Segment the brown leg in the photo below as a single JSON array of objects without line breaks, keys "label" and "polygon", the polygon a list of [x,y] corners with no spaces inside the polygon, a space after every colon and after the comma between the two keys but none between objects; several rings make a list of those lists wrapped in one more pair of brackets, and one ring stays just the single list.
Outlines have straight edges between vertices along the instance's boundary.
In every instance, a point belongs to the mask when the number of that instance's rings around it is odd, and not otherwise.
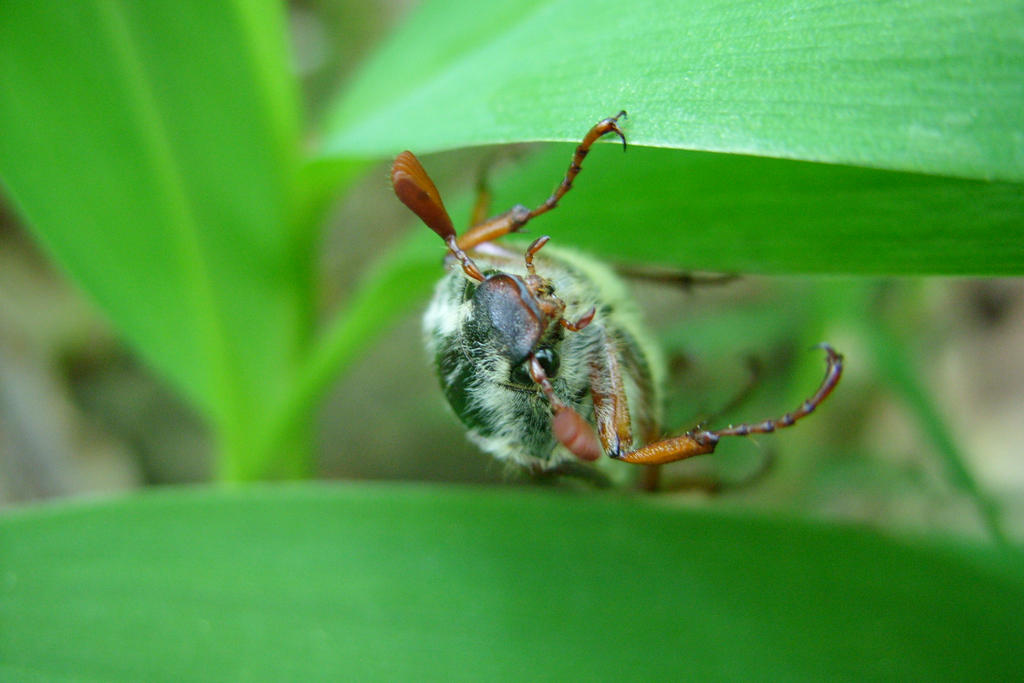
[{"label": "brown leg", "polygon": [[458,248],[468,250],[482,243],[492,241],[522,228],[528,221],[556,207],[559,201],[571,188],[574,180],[581,169],[582,162],[595,142],[604,135],[614,133],[622,139],[624,149],[626,142],[625,137],[618,125],[618,120],[626,115],[624,111],[613,117],[604,119],[591,128],[576,149],[566,175],[552,194],[540,205],[532,210],[519,204],[506,212],[477,225],[457,239]]},{"label": "brown leg", "polygon": [[[661,485],[660,489],[654,489],[664,492],[683,492],[698,491],[708,494],[718,494],[730,491],[736,491],[755,486],[769,474],[775,463],[775,454],[773,450],[766,449],[761,452],[761,457],[756,467],[751,471],[734,480],[721,479],[717,474],[695,475],[688,475],[680,477],[674,477]],[[661,467],[654,465],[644,467],[645,470]]]},{"label": "brown leg", "polygon": [[614,133],[622,140],[623,150],[627,149],[625,136],[618,125],[618,120],[626,116],[626,111],[621,111],[615,117],[607,118],[596,124],[587,134],[575,150],[572,161],[565,176],[557,188],[545,202],[530,212],[529,218],[533,218],[556,207],[560,199],[571,189],[573,181],[581,169],[582,162],[589,152],[591,146],[600,138],[609,133]]},{"label": "brown leg", "polygon": [[557,440],[579,459],[589,461],[597,460],[602,452],[601,446],[594,434],[591,427],[582,416],[571,407],[564,404],[555,394],[549,379],[537,357],[532,352],[528,357],[528,367],[531,378],[541,389],[550,403],[553,412],[552,431]]},{"label": "brown leg", "polygon": [[594,406],[598,435],[605,453],[614,458],[631,449],[633,440],[631,420],[618,355],[614,346],[614,341],[605,336],[601,349],[591,363],[590,370],[591,395]]},{"label": "brown leg", "polygon": [[735,274],[696,274],[669,268],[629,264],[618,264],[613,267],[617,274],[632,280],[641,280],[663,285],[678,287],[685,290],[700,286],[715,286],[731,284],[741,278]]},{"label": "brown leg", "polygon": [[470,229],[485,222],[490,212],[492,196],[490,190],[487,180],[486,168],[489,164],[489,161],[485,166],[481,167],[477,180],[476,187],[477,194],[471,214],[469,227]]},{"label": "brown leg", "polygon": [[535,483],[542,484],[557,483],[563,476],[579,480],[598,488],[610,488],[612,483],[606,475],[593,467],[576,461],[566,461],[553,468],[543,470],[537,469],[530,472]]},{"label": "brown leg", "polygon": [[825,377],[815,394],[803,402],[798,409],[779,418],[766,420],[756,424],[743,424],[713,431],[700,429],[692,430],[680,436],[659,441],[622,455],[617,459],[636,464],[663,464],[699,455],[712,453],[721,437],[726,436],[743,436],[758,433],[771,433],[778,429],[791,426],[799,420],[812,412],[828,397],[840,380],[843,368],[842,356],[826,344],[821,344],[827,355],[827,368]]},{"label": "brown leg", "polygon": [[[391,168],[391,178],[394,191],[400,200],[444,240],[450,252],[460,263],[465,273],[473,279],[483,281],[484,277],[474,262],[465,252],[482,243],[492,241],[520,228],[534,217],[555,207],[562,196],[568,192],[584,158],[595,141],[607,133],[616,133],[622,140],[625,149],[626,140],[616,121],[625,115],[624,111],[614,117],[605,119],[592,127],[575,151],[569,170],[557,189],[544,203],[531,211],[524,206],[518,205],[501,215],[476,225],[460,237],[457,237],[450,217],[433,182],[414,154],[406,150],[397,156]],[[486,213],[489,199],[485,188],[479,192],[473,216],[475,223]]]},{"label": "brown leg", "polygon": [[[633,426],[624,387],[619,359],[611,339],[605,338],[600,354],[591,365],[590,383],[592,400],[594,404],[598,433],[604,452],[614,459],[632,444],[632,432]],[[654,492],[660,489],[660,465],[655,464],[645,468],[638,483],[640,490]],[[647,441],[656,438],[656,426],[650,425],[644,437]]]},{"label": "brown leg", "polygon": [[605,338],[600,354],[591,364],[590,375],[591,393],[597,426],[597,437],[590,425],[576,411],[562,403],[555,394],[552,386],[537,358],[532,354],[528,357],[529,371],[532,379],[543,391],[552,407],[553,414],[552,429],[557,439],[571,452],[581,460],[592,461],[598,459],[603,452],[615,457],[632,446],[632,427],[617,354],[612,340]]},{"label": "brown leg", "polygon": [[639,484],[639,488],[643,491],[654,493],[661,489],[661,465],[651,465],[643,468],[643,472]]}]

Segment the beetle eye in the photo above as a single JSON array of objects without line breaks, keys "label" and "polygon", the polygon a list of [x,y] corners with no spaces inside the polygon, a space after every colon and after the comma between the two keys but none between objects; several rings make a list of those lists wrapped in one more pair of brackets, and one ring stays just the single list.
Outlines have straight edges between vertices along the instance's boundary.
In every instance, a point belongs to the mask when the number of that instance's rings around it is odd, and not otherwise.
[{"label": "beetle eye", "polygon": [[[560,356],[556,351],[550,348],[544,347],[536,350],[534,353],[548,378],[551,379],[555,378],[560,368]],[[527,367],[527,362],[523,362],[513,367],[511,374],[510,381],[516,385],[531,386],[533,382]]]},{"label": "beetle eye", "polygon": [[537,350],[535,354],[546,374],[550,378],[556,377],[560,368],[560,356],[556,351],[550,348],[545,347]]}]

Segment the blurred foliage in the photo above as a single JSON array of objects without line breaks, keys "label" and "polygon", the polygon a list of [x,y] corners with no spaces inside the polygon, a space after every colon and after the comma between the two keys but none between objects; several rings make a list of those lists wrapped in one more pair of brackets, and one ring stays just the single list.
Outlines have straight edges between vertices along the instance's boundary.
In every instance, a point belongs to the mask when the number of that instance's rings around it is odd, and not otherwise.
[{"label": "blurred foliage", "polygon": [[[144,390],[125,392],[111,412],[142,402],[153,419],[131,436],[132,448],[201,420],[215,439],[215,477],[226,482],[320,475],[501,482],[514,478],[466,445],[436,393],[411,316],[439,274],[440,242],[390,197],[382,161],[404,147],[423,153],[457,223],[466,221],[473,176],[489,167],[496,208],[542,200],[564,171],[574,142],[599,118],[626,108],[629,151],[598,145],[571,196],[537,229],[616,263],[747,275],[729,286],[681,290],[640,284],[636,290],[677,368],[671,425],[764,418],[798,404],[821,376],[820,356],[806,349],[825,338],[846,353],[849,368],[839,391],[797,430],[723,445],[718,456],[668,467],[667,481],[697,494],[655,502],[603,496],[553,497],[492,488],[468,493],[450,487],[173,493],[111,505],[46,509],[0,519],[0,621],[0,670],[11,676],[179,677],[325,677],[376,647],[364,674],[435,673],[461,662],[470,674],[521,672],[525,656],[548,672],[608,672],[631,660],[636,676],[702,671],[714,677],[820,678],[822,672],[930,679],[1011,670],[1022,576],[1018,554],[970,545],[912,547],[840,529],[726,512],[731,505],[987,535],[1006,547],[1019,448],[1013,427],[1014,366],[1001,361],[1022,339],[1019,289],[992,304],[998,285],[939,284],[918,276],[1017,276],[1024,271],[1024,16],[1020,3],[710,3],[502,0],[477,13],[454,1],[425,2],[384,38],[404,5],[309,1],[150,4],[92,1],[0,4],[0,182],[13,207],[46,252],[85,293],[143,362],[188,403],[161,411]],[[48,417],[41,401],[0,373],[0,404]],[[89,363],[61,358],[84,403],[103,380]],[[455,148],[533,141],[559,142],[510,152]],[[4,312],[20,303],[4,289],[16,264],[1,261]],[[667,506],[717,493],[709,512]],[[97,356],[134,371],[108,339]],[[985,479],[1006,484],[989,492],[974,473],[996,460]],[[110,654],[126,633],[135,645],[119,660]],[[194,470],[164,466],[170,480],[196,478]],[[964,384],[967,366],[986,372],[984,383]],[[39,666],[62,633],[59,656]],[[611,630],[616,646],[592,647]],[[67,428],[41,448],[60,447]]]},{"label": "blurred foliage", "polygon": [[[3,16],[5,93],[0,102],[2,176],[14,203],[47,248],[150,364],[170,380],[208,420],[217,436],[221,478],[233,480],[308,473],[311,466],[311,413],[337,375],[384,326],[421,297],[434,276],[437,248],[422,231],[384,256],[332,321],[317,333],[316,235],[327,196],[352,183],[363,165],[358,157],[408,146],[428,150],[482,142],[579,137],[594,120],[624,105],[635,113],[628,132],[635,144],[750,152],[977,178],[1020,179],[1020,160],[1012,151],[1021,116],[1018,85],[1021,42],[998,28],[1020,13],[997,3],[920,9],[908,23],[900,5],[884,11],[839,4],[824,25],[813,12],[794,13],[768,31],[764,6],[730,18],[666,3],[630,9],[632,33],[605,19],[614,6],[509,1],[487,13],[463,13],[457,3],[428,3],[384,44],[330,107],[315,160],[302,161],[296,81],[289,73],[281,7],[270,2],[154,8],[108,3],[10,5]],[[784,273],[1001,274],[1021,272],[1021,195],[1016,185],[718,155],[636,149],[633,154],[588,165],[588,186],[573,195],[575,213],[557,212],[545,229],[604,256],[682,268]],[[565,163],[567,149],[554,149],[525,166],[505,191],[516,197],[540,196]],[[716,26],[719,79],[694,83],[691,57],[708,25]],[[296,8],[297,55],[315,64],[331,62],[304,5]],[[821,59],[832,65],[827,87],[808,95]],[[752,32],[763,37],[741,58],[720,46],[741,43]],[[536,36],[536,45],[506,70],[523,36]],[[717,111],[692,127],[681,112]],[[545,100],[546,107],[512,107],[526,97]],[[740,79],[738,67],[752,60],[760,67]],[[592,69],[600,54],[615,71]],[[878,48],[898,43],[901,59]],[[324,26],[337,26],[337,14],[326,12]],[[893,95],[908,80],[920,87]],[[577,81],[581,71],[602,75]],[[946,145],[923,144],[937,135]]]}]

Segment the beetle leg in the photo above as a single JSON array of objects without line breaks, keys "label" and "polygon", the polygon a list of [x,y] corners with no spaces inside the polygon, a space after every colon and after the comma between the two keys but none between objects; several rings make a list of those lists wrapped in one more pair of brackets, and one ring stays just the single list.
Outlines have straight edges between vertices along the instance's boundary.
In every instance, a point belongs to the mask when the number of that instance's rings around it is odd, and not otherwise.
[{"label": "beetle leg", "polygon": [[469,229],[484,223],[487,219],[490,212],[492,196],[487,179],[486,167],[490,165],[490,161],[480,168],[476,183],[476,196],[470,218]]},{"label": "beetle leg", "polygon": [[679,288],[688,291],[695,287],[728,285],[739,280],[740,275],[729,273],[695,273],[671,268],[626,263],[613,265],[615,272],[622,277],[632,280],[645,281]]},{"label": "beetle leg", "polygon": [[827,370],[824,378],[814,395],[803,402],[799,408],[776,419],[771,419],[755,424],[742,424],[714,431],[695,429],[680,436],[666,439],[652,443],[634,451],[617,456],[609,454],[626,462],[641,464],[663,464],[699,455],[712,453],[721,437],[730,436],[743,436],[758,433],[771,433],[778,429],[791,426],[799,420],[812,412],[828,397],[840,380],[843,368],[843,357],[827,344],[818,346],[826,351]]},{"label": "beetle leg", "polygon": [[591,323],[596,313],[596,307],[592,306],[587,312],[574,322],[569,321],[563,317],[558,321],[564,328],[570,331],[578,332]]},{"label": "beetle leg", "polygon": [[571,188],[574,180],[581,169],[582,162],[589,152],[591,147],[598,139],[607,134],[613,133],[621,139],[625,150],[626,140],[624,134],[617,124],[618,120],[627,114],[624,110],[614,117],[607,118],[599,122],[591,128],[576,149],[568,169],[560,184],[544,202],[532,210],[522,205],[517,205],[503,213],[478,224],[458,238],[458,246],[466,251],[484,242],[492,241],[510,233],[518,231],[531,219],[556,207],[559,201]]},{"label": "beetle leg", "polygon": [[578,412],[563,403],[554,392],[552,385],[536,355],[531,352],[527,360],[530,375],[534,382],[539,385],[550,403],[553,413],[552,430],[557,440],[580,460],[591,461],[598,459],[601,454],[601,447],[590,426]]},{"label": "beetle leg", "polygon": [[[605,336],[599,351],[592,359],[590,370],[591,397],[593,401],[598,432],[604,452],[613,458],[619,458],[632,447],[632,431],[634,426],[627,401],[623,378],[623,373],[614,340]],[[658,490],[660,485],[660,466],[652,465],[645,468],[639,483],[641,489],[652,492]],[[643,437],[646,443],[657,437],[657,425],[651,421],[646,424],[637,424],[637,428],[644,430]]]},{"label": "beetle leg", "polygon": [[564,461],[549,469],[536,468],[530,472],[535,482],[542,484],[555,481],[563,477],[569,477],[602,489],[611,488],[612,483],[608,476],[598,469],[578,461]]},{"label": "beetle leg", "polygon": [[463,249],[470,250],[480,244],[493,241],[518,230],[530,219],[530,212],[528,208],[522,205],[517,205],[511,209],[476,225],[458,238],[458,245]]},{"label": "beetle leg", "polygon": [[[589,369],[589,381],[598,433],[605,451],[611,457],[618,457],[632,449],[634,430],[639,430],[641,441],[648,443],[657,438],[659,428],[653,416],[654,406],[635,403],[634,407],[639,415],[632,416],[627,398],[626,377],[634,374],[628,372],[624,365],[631,365],[629,358],[623,354],[618,340],[603,332],[596,349],[591,355]],[[644,382],[642,378],[634,376],[633,381]],[[635,393],[641,396],[649,392],[642,390]]]},{"label": "beetle leg", "polygon": [[618,125],[618,120],[626,116],[626,111],[621,111],[616,116],[604,119],[593,126],[575,150],[572,160],[565,176],[559,185],[543,204],[530,211],[529,218],[533,218],[556,207],[560,199],[571,189],[573,181],[581,169],[582,162],[589,152],[591,146],[600,138],[609,133],[614,133],[622,140],[624,152],[626,148],[626,137]]},{"label": "beetle leg", "polygon": [[619,356],[613,339],[604,336],[599,350],[595,354],[590,363],[590,383],[598,434],[604,450],[610,457],[617,458],[632,448],[632,427],[623,379]]}]

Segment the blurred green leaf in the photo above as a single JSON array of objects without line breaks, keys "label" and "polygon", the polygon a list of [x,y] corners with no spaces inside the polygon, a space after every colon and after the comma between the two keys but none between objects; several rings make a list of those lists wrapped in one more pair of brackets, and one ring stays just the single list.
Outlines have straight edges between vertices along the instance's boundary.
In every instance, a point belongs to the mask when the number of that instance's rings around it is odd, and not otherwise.
[{"label": "blurred green leaf", "polygon": [[277,2],[212,2],[192,1],[182,3],[82,2],[0,3],[0,178],[25,220],[54,257],[89,294],[142,355],[213,419],[228,450],[243,452],[253,427],[290,381],[297,356],[311,326],[312,276],[307,227],[298,221],[298,120],[295,87],[288,73],[283,10]]},{"label": "blurred green leaf", "polygon": [[681,3],[670,0],[640,0],[627,5],[609,0],[506,0],[489,4],[487,12],[468,12],[459,0],[426,1],[368,64],[326,119],[322,153],[332,156],[392,154],[404,148],[427,152],[464,146],[534,140],[575,141],[596,118],[629,110],[633,144],[763,155],[985,179],[1024,181],[1024,9],[1024,4],[999,0],[854,3],[833,0],[811,4],[786,1]]},{"label": "blurred green leaf", "polygon": [[224,492],[178,491],[119,501],[32,510],[0,518],[0,549],[4,564],[0,595],[0,673],[5,679],[198,680],[503,680],[508,679],[777,680],[1008,680],[1016,677],[1024,635],[1019,626],[1024,580],[1017,558],[975,548],[906,544],[863,531],[673,507],[662,502],[614,497],[552,495],[548,492],[380,486],[347,488],[291,487]]},{"label": "blurred green leaf", "polygon": [[860,321],[864,337],[870,344],[873,358],[879,373],[901,397],[919,424],[919,432],[923,439],[931,442],[933,449],[942,460],[947,477],[953,485],[970,497],[989,533],[996,542],[1004,545],[1008,542],[998,505],[977,482],[968,461],[958,445],[930,390],[922,379],[922,375],[912,359],[921,355],[919,349],[914,349],[893,327],[892,323],[883,319],[875,319],[869,326],[862,317]]},{"label": "blurred green leaf", "polygon": [[[318,160],[301,164],[295,86],[285,55],[283,7],[266,2],[184,3],[169,6],[88,0],[78,3],[0,4],[0,178],[22,215],[56,259],[87,290],[135,348],[208,415],[221,437],[227,477],[242,478],[282,471],[279,453],[296,454],[316,403],[332,379],[394,317],[425,293],[442,246],[421,228],[380,260],[353,298],[314,339],[314,227],[337,186],[351,182],[367,158],[409,147],[421,152],[469,144],[541,139],[576,140],[597,118],[627,107],[630,155],[599,149],[565,205],[533,229],[611,260],[741,272],[889,274],[1007,274],[1024,272],[1024,196],[1021,185],[980,180],[1024,181],[1024,38],[1015,30],[1024,8],[997,2],[793,6],[777,1],[739,6],[719,1],[697,5],[648,0],[630,6],[578,0],[502,0],[477,13],[452,2],[426,2],[365,67],[327,119]],[[540,201],[562,175],[570,147],[553,146],[496,184],[495,208]],[[960,179],[741,156],[646,149],[642,145],[738,152],[942,174]],[[359,226],[350,233],[374,240],[373,232]]]},{"label": "blurred green leaf", "polygon": [[432,285],[443,272],[434,233],[424,230],[410,235],[386,251],[383,257],[371,266],[352,294],[321,333],[299,372],[293,387],[282,407],[269,424],[267,439],[253,457],[253,471],[260,477],[266,476],[272,464],[272,458],[286,443],[289,435],[311,415],[323,396],[338,377],[382,332],[389,325],[415,305],[425,300]]}]

